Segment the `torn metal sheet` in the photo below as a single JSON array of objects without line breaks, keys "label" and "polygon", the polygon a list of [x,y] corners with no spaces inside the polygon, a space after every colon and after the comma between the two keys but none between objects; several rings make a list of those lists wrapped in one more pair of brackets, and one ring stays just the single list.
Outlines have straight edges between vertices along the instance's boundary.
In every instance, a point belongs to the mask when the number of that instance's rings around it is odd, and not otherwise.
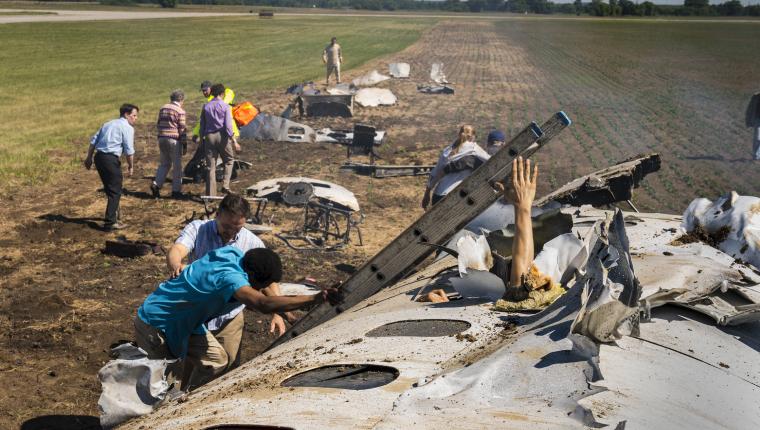
[{"label": "torn metal sheet", "polygon": [[246,189],[246,194],[255,197],[262,197],[274,202],[283,202],[283,193],[289,185],[297,183],[309,183],[313,188],[313,196],[321,200],[334,203],[342,206],[353,211],[360,211],[359,203],[354,194],[347,189],[339,185],[329,182],[311,178],[303,177],[281,177],[258,182]]},{"label": "torn metal sheet", "polygon": [[717,247],[732,257],[740,259],[760,269],[760,198],[749,196],[741,196],[733,191],[713,201],[704,198],[694,199],[686,210],[683,216],[684,220],[681,227],[685,232],[694,234],[697,229],[702,230],[703,234],[711,237],[702,238],[697,236],[693,239],[700,240],[707,239],[716,242]]},{"label": "torn metal sheet", "polygon": [[264,113],[259,113],[254,120],[245,126],[239,129],[241,138],[248,138],[263,141],[292,142],[315,142],[315,132],[311,127],[282,118]]},{"label": "torn metal sheet", "polygon": [[382,75],[376,70],[372,70],[372,71],[360,77],[353,80],[352,84],[358,87],[363,86],[371,86],[383,81],[391,79],[389,76]]},{"label": "torn metal sheet", "polygon": [[[315,140],[316,143],[333,143],[349,145],[353,142],[354,132],[351,130],[335,130],[328,128],[322,128],[324,129],[317,130]],[[374,145],[379,146],[383,143],[387,132],[375,130]]]},{"label": "torn metal sheet", "polygon": [[334,87],[327,90],[328,94],[333,95],[352,95],[356,93],[358,89],[354,84],[350,83],[340,83]]},{"label": "torn metal sheet", "polygon": [[358,175],[371,176],[378,178],[409,176],[421,176],[428,175],[435,165],[384,165],[348,162],[341,165],[340,170],[345,171],[350,171]]},{"label": "torn metal sheet", "polygon": [[446,85],[418,85],[417,88],[418,92],[426,94],[454,94],[455,92],[454,88],[450,86]]},{"label": "torn metal sheet", "polygon": [[585,176],[576,179],[566,184],[555,191],[537,200],[535,204],[540,206],[550,201],[576,206],[587,205],[602,206],[631,199],[633,190],[647,174],[658,171],[660,167],[660,154],[653,153],[651,154],[637,156]]},{"label": "torn metal sheet", "polygon": [[355,95],[355,101],[360,105],[366,107],[375,107],[383,105],[394,105],[397,101],[397,97],[389,89],[377,88],[361,88]]},{"label": "torn metal sheet", "polygon": [[389,63],[389,71],[390,75],[394,78],[408,78],[410,74],[410,65],[407,63]]},{"label": "torn metal sheet", "polygon": [[446,77],[443,71],[443,63],[433,63],[431,66],[430,79],[434,82],[440,85],[448,84],[449,82]]},{"label": "torn metal sheet", "polygon": [[304,95],[301,98],[306,116],[311,117],[330,117],[334,116],[341,117],[353,117],[353,105],[354,97],[351,95]]}]

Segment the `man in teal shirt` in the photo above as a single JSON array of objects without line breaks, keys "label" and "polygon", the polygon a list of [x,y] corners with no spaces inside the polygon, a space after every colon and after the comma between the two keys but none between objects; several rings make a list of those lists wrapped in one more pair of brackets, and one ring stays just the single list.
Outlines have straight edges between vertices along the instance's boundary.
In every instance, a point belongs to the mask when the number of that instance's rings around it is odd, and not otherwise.
[{"label": "man in teal shirt", "polygon": [[[135,325],[137,345],[148,353],[150,359],[177,359],[185,360],[193,365],[194,371],[181,381],[181,390],[189,390],[204,384],[224,372],[230,359],[222,346],[203,324],[213,317],[242,304],[266,313],[288,311],[323,302],[330,295],[331,299],[337,296],[337,290],[331,289],[313,296],[266,296],[257,290],[281,281],[282,267],[279,256],[268,248],[255,248],[245,253],[232,246],[226,246],[208,253],[185,268],[179,276],[161,283],[153,293],[148,296],[138,310]],[[171,369],[171,373],[177,375],[176,369]]]}]

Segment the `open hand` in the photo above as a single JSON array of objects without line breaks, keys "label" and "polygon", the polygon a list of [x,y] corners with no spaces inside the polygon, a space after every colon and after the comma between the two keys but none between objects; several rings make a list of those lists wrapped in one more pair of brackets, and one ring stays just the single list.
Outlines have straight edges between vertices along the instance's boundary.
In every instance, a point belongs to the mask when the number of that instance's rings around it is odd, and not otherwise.
[{"label": "open hand", "polygon": [[286,331],[286,326],[283,318],[278,314],[273,314],[272,319],[270,325],[270,333],[275,333],[276,331],[278,337],[282,336]]},{"label": "open hand", "polygon": [[511,183],[505,190],[503,184],[498,183],[497,187],[501,188],[507,201],[515,205],[516,208],[530,208],[535,198],[538,173],[538,165],[536,164],[531,173],[531,163],[529,159],[523,160],[521,156],[513,160]]}]

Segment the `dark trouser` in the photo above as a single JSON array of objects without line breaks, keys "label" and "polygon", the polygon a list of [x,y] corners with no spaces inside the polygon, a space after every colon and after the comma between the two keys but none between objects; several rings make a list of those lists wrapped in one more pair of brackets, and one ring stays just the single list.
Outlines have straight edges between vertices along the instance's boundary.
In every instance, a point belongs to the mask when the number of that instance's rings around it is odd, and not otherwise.
[{"label": "dark trouser", "polygon": [[97,152],[94,157],[94,163],[103,184],[105,193],[107,197],[107,206],[105,216],[105,226],[115,224],[118,220],[118,214],[120,198],[122,190],[122,183],[123,179],[120,160],[116,155],[105,153]]}]

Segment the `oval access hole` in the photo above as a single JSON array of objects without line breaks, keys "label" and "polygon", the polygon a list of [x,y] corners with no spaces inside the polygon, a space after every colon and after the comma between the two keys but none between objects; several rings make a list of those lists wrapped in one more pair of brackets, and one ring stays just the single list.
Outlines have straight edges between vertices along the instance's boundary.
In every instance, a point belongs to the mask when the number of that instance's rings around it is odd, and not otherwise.
[{"label": "oval access hole", "polygon": [[461,320],[435,319],[428,319],[424,320],[408,320],[392,322],[376,328],[366,333],[366,337],[380,337],[403,336],[426,337],[442,337],[455,335],[468,329],[472,326],[469,322]]},{"label": "oval access hole", "polygon": [[315,387],[360,390],[371,389],[385,385],[396,379],[399,375],[399,371],[393,367],[367,364],[346,364],[326,366],[310,370],[291,377],[280,383],[284,387]]}]

